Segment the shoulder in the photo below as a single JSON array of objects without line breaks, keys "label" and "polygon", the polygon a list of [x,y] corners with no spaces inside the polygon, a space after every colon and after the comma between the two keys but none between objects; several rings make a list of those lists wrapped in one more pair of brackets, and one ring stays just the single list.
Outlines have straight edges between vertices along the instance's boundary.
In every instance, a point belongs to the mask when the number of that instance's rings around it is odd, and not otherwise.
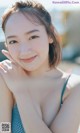
[{"label": "shoulder", "polygon": [[[66,81],[68,79],[67,84],[66,85],[65,91],[63,96],[63,103],[65,99],[70,95],[72,94],[75,93],[75,96],[76,96],[76,94],[78,94],[78,93],[80,94],[80,75],[76,75],[76,74],[70,74],[68,73],[68,76],[66,76],[67,78],[66,78]],[[67,74],[66,74],[67,75]],[[70,75],[70,76],[69,76]],[[69,78],[68,77],[69,77]]]},{"label": "shoulder", "polygon": [[80,87],[80,75],[72,74],[71,73],[68,83],[68,87],[71,88],[71,89],[76,87],[76,89],[79,85]]},{"label": "shoulder", "polygon": [[[80,98],[80,77],[79,75],[71,74],[71,75],[68,80],[66,87],[66,90],[64,94],[64,98],[63,103],[58,113],[58,114],[55,119],[51,125],[51,130],[52,128],[55,132],[59,132],[62,133],[66,131],[66,133],[68,132],[71,133],[75,132],[76,133],[78,129],[80,121],[80,102],[79,104]],[[67,80],[67,75],[65,72],[65,76]],[[64,118],[64,123],[63,121]],[[68,127],[70,128],[67,128]]]}]

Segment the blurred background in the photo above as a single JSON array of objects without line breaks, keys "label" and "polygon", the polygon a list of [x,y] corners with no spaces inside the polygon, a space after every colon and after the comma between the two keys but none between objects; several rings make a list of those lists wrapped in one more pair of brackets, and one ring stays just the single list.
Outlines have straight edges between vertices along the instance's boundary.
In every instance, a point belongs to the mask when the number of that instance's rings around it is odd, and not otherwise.
[{"label": "blurred background", "polygon": [[[59,36],[60,44],[62,48],[62,60],[59,66],[62,70],[69,72],[74,72],[72,73],[80,74],[80,6],[75,4],[74,5],[64,4],[53,4],[53,1],[48,0],[42,1],[44,0],[36,0],[40,2],[41,2],[50,13],[51,15],[53,24],[55,27]],[[4,60],[6,57],[1,53],[1,49],[5,48],[4,43],[5,39],[4,34],[1,27],[1,17],[5,10],[15,2],[16,0],[10,1],[12,0],[0,0],[0,61]]]}]

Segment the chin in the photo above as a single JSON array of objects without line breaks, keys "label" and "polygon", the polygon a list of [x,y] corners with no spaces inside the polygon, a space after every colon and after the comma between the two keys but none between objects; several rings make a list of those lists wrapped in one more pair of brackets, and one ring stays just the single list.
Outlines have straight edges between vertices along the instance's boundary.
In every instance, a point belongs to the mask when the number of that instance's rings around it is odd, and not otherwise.
[{"label": "chin", "polygon": [[37,67],[26,67],[22,66],[23,69],[28,72],[32,72],[37,70],[39,68]]}]

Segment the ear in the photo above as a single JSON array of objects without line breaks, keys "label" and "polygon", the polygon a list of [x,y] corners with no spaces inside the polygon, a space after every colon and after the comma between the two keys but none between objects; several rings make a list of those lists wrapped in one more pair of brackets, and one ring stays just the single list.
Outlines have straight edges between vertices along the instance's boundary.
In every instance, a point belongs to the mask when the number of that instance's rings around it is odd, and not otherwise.
[{"label": "ear", "polygon": [[49,44],[52,44],[53,42],[52,36],[51,38],[49,35]]},{"label": "ear", "polygon": [[3,49],[2,52],[10,61],[15,62],[13,58],[11,56],[8,51]]}]

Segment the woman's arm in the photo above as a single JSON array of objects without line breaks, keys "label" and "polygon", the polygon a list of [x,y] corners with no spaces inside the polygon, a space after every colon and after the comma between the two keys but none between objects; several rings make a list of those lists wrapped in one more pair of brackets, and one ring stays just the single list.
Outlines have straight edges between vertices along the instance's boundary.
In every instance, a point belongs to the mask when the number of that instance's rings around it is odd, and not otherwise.
[{"label": "woman's arm", "polygon": [[[1,63],[3,64],[2,65],[0,69],[0,72],[4,79],[8,87],[13,94],[17,103],[20,114],[24,128],[25,132],[34,133],[52,133],[51,131],[43,121],[40,117],[40,116],[36,111],[34,107],[30,96],[27,92],[28,92],[26,87],[26,83],[28,79],[28,77],[23,69],[18,65],[14,64],[9,61],[5,61]],[[25,91],[26,89],[26,93]]]},{"label": "woman's arm", "polygon": [[53,133],[53,131],[51,132],[51,130],[50,130],[39,116],[35,110],[32,100],[29,93],[27,92],[26,94],[22,93],[16,93],[15,96],[18,107],[22,121],[24,128],[25,132],[28,133],[26,132],[32,133]]},{"label": "woman's arm", "polygon": [[10,122],[11,124],[11,115],[13,103],[12,96],[12,94],[7,87],[0,73],[0,123],[3,122]]},{"label": "woman's arm", "polygon": [[[65,99],[61,108],[55,119],[52,123],[50,127],[51,131],[54,131],[56,133],[77,133],[78,131],[79,126],[80,122],[80,81],[78,85],[75,85],[75,88],[72,88],[68,97]],[[74,81],[78,79],[76,77]],[[78,82],[80,80],[80,76],[79,78]]]}]

